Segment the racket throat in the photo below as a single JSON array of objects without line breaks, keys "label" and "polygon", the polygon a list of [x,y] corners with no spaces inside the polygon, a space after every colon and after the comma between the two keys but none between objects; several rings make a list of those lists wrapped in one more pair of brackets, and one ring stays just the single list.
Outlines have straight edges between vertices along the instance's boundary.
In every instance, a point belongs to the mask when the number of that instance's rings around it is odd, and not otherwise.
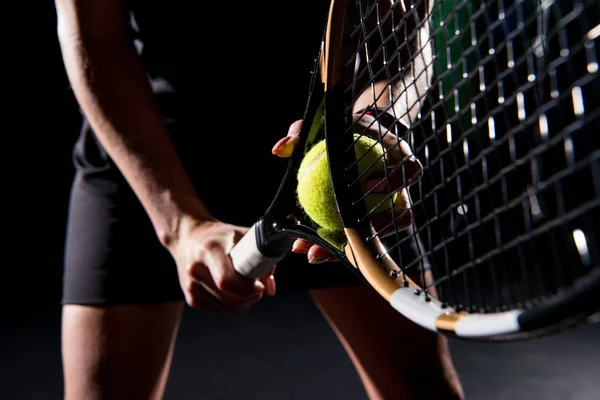
[{"label": "racket throat", "polygon": [[291,251],[294,239],[287,234],[283,224],[272,218],[264,217],[254,224],[254,228],[256,237],[257,249],[265,256],[271,258],[276,258],[284,256]]}]

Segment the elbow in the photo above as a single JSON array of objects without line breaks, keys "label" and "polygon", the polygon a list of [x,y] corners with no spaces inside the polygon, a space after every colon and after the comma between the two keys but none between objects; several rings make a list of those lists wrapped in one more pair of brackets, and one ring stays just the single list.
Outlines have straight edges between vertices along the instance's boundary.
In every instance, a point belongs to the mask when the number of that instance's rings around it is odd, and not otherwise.
[{"label": "elbow", "polygon": [[68,43],[73,43],[77,42],[80,37],[80,35],[77,31],[72,25],[62,19],[59,14],[57,19],[56,30],[57,37],[60,45],[62,46]]}]

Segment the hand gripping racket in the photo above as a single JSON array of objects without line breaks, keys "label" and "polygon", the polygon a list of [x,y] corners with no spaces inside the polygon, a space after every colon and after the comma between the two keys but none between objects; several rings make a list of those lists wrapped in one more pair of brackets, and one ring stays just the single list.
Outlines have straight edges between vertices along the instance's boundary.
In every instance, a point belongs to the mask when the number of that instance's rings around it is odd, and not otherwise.
[{"label": "hand gripping racket", "polygon": [[[295,238],[307,239],[331,252],[408,319],[429,330],[469,340],[509,340],[535,337],[596,320],[600,309],[600,86],[598,60],[600,44],[600,6],[593,0],[511,1],[389,0],[385,1],[333,0],[331,6],[299,138],[272,204],[230,253],[234,266],[241,275],[259,278],[289,253]],[[298,171],[305,154],[320,140],[325,140],[331,188],[342,226],[337,233],[325,230],[306,214],[297,197]],[[384,149],[381,159],[386,168],[373,175],[354,145],[364,135],[375,139]],[[411,159],[398,150],[409,144],[423,169],[409,168]],[[378,177],[377,187],[365,187],[363,176]],[[405,257],[407,247],[417,256]],[[379,193],[377,204],[368,196]]]}]

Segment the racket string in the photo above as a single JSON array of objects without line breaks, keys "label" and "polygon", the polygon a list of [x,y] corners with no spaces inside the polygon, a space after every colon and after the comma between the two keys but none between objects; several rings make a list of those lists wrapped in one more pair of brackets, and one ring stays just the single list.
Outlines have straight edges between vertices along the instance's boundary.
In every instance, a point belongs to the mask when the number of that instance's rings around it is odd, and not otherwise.
[{"label": "racket string", "polygon": [[[392,116],[396,121],[409,121],[409,131],[400,133],[369,121],[364,125],[353,122],[352,131],[375,129],[381,141],[387,135],[395,135],[396,141],[407,140],[423,166],[425,175],[410,191],[410,208],[415,216],[409,234],[396,229],[379,258],[390,256],[399,262],[401,273],[422,270],[425,262],[430,264],[436,278],[423,289],[435,289],[442,299],[467,310],[490,311],[514,308],[527,301],[534,302],[572,282],[599,259],[593,250],[577,250],[582,261],[567,269],[564,261],[575,250],[574,235],[581,243],[596,240],[596,228],[583,223],[586,215],[596,215],[599,204],[597,140],[590,138],[590,127],[597,118],[597,40],[599,33],[597,2],[581,1],[570,4],[557,0],[542,5],[523,2],[435,1],[429,16],[420,19],[416,7],[407,11],[401,2],[384,9],[376,2],[359,2],[360,25],[353,32],[361,37],[354,59],[355,78],[349,90],[354,93],[369,91],[373,109]],[[417,241],[416,259],[406,260],[401,250]],[[417,47],[419,30],[413,27],[429,24],[430,35]],[[422,97],[416,84],[422,76],[430,83]],[[388,90],[378,91],[375,83],[385,79]],[[425,60],[428,45],[436,50],[433,58]],[[401,213],[392,208],[391,228]],[[588,182],[588,190],[578,190],[577,181]],[[551,256],[532,257],[546,247]],[[407,97],[411,90],[417,93],[411,106]],[[384,176],[385,185],[391,189],[389,176]],[[366,113],[360,112],[356,120],[364,120]],[[387,106],[378,106],[387,95]],[[380,231],[367,238],[372,242]],[[361,219],[370,219],[371,211]],[[393,202],[391,195],[383,201]],[[420,60],[421,68],[413,68]],[[376,21],[372,28],[367,21]]]}]

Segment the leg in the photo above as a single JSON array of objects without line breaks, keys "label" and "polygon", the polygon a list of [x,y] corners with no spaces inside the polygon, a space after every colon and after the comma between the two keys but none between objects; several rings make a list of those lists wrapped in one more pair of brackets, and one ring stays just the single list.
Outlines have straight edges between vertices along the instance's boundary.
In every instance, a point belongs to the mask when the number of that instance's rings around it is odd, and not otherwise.
[{"label": "leg", "polygon": [[177,332],[183,307],[183,301],[148,305],[85,306],[68,304],[63,306],[62,323],[62,347],[65,399],[70,400],[122,399],[133,400],[161,399],[163,395]]},{"label": "leg", "polygon": [[355,366],[371,400],[421,399],[426,400],[463,399],[462,388],[450,356],[447,340],[442,336],[427,331],[401,316],[394,309],[364,284],[344,287],[311,290],[310,294],[345,348]]},{"label": "leg", "polygon": [[123,188],[117,192],[107,193],[99,187],[90,185],[78,174],[72,189],[65,249],[65,260],[63,281],[62,348],[65,400],[96,400],[101,399],[154,400],[162,397],[171,360],[173,348],[184,304],[175,266],[167,251],[161,247],[149,221],[132,193]]}]

